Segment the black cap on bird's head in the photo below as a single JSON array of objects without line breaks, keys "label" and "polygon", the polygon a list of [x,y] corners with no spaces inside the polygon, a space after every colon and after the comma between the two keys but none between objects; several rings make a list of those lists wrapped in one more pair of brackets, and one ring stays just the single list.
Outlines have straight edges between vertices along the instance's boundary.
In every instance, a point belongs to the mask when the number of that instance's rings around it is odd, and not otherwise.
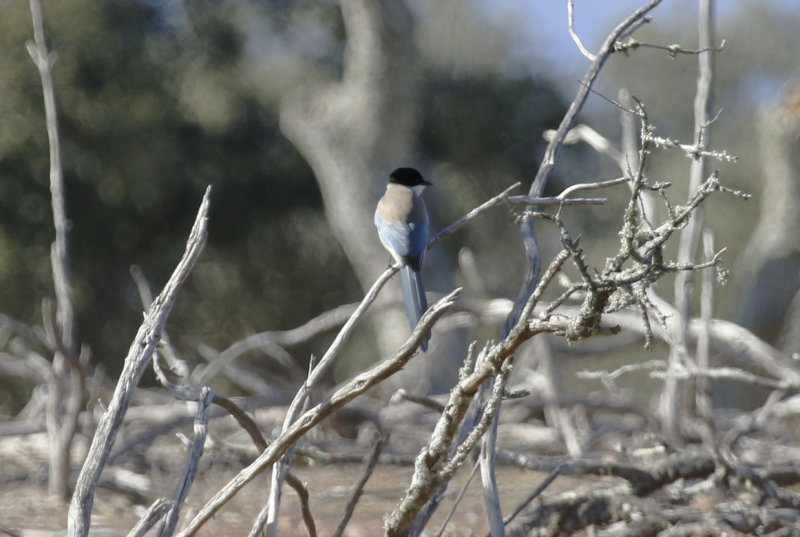
[{"label": "black cap on bird's head", "polygon": [[401,167],[393,171],[390,175],[389,182],[410,187],[421,185],[431,185],[431,183],[425,181],[423,177],[419,171],[413,168],[407,167]]}]

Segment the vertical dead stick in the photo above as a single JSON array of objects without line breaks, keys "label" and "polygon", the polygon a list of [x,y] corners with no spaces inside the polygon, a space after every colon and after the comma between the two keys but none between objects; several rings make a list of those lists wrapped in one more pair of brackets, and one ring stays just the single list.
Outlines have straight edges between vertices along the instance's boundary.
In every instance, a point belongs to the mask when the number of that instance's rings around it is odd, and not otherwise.
[{"label": "vertical dead stick", "polygon": [[197,261],[205,243],[207,235],[207,222],[211,189],[210,185],[206,191],[188,240],[184,254],[164,288],[149,309],[128,352],[121,375],[106,411],[101,418],[86,459],[80,472],[70,505],[68,517],[68,537],[84,537],[88,534],[95,488],[109,455],[135,389],[159,343],[162,331],[175,300],[178,291]]},{"label": "vertical dead stick", "polygon": [[56,234],[54,247],[52,251],[52,261],[57,304],[57,318],[63,344],[71,351],[74,346],[73,336],[74,315],[70,282],[70,273],[67,235],[69,227],[66,210],[66,201],[64,188],[57,114],[54,87],[52,77],[52,58],[48,51],[45,40],[43,19],[40,0],[30,0],[30,6],[33,22],[34,42],[27,42],[27,49],[39,72],[42,84],[50,155],[50,178],[51,200],[54,224]]},{"label": "vertical dead stick", "polygon": [[[710,364],[710,327],[713,311],[714,287],[714,271],[707,269],[702,274],[700,317],[700,325],[697,337],[696,356],[698,368],[702,371],[708,371]],[[698,376],[695,381],[696,393],[696,405],[698,414],[704,424],[703,432],[704,441],[709,449],[716,449],[715,436],[714,432],[715,428],[711,395],[709,389],[709,379],[703,376]],[[703,235],[704,256],[709,259],[714,257],[714,235],[710,229],[704,228]]]},{"label": "vertical dead stick", "polygon": [[[505,537],[505,532],[502,517],[499,494],[495,470],[495,456],[497,436],[497,429],[499,414],[499,405],[497,411],[494,415],[487,432],[481,440],[479,455],[479,462],[481,473],[484,503],[492,537]],[[496,377],[493,382],[500,382]]]},{"label": "vertical dead stick", "polygon": [[[45,38],[43,18],[40,0],[29,0],[35,41],[26,43],[28,51],[39,72],[42,85],[50,156],[50,186],[55,238],[51,248],[51,262],[56,300],[57,329],[55,335],[56,349],[64,349],[71,359],[74,354],[74,310],[70,280],[70,268],[67,236],[69,227],[67,216],[54,85],[52,78],[52,58],[48,51]],[[48,402],[48,434],[50,463],[49,472],[49,493],[62,498],[67,498],[70,453],[83,397],[82,389],[83,379],[79,378],[80,372],[66,367],[64,355],[58,350],[54,357],[53,365],[57,384],[51,394],[52,401]]]},{"label": "vertical dead stick", "polygon": [[158,537],[171,537],[176,527],[181,506],[185,500],[196,476],[199,462],[203,452],[208,432],[208,426],[209,410],[215,395],[211,388],[205,387],[201,391],[197,412],[194,423],[194,430],[195,438],[190,448],[183,474],[176,488],[172,501],[172,505],[166,518],[158,533]]},{"label": "vertical dead stick", "polygon": [[[694,157],[690,168],[689,195],[697,191],[706,176],[706,160],[702,153],[708,147],[710,106],[713,70],[713,19],[712,0],[700,0],[699,5],[698,32],[699,36],[699,47],[706,50],[698,54],[698,74],[694,107]],[[691,317],[691,299],[693,271],[682,271],[677,274],[675,280],[675,307],[679,315],[677,330],[673,336],[677,344],[672,346],[669,359],[670,370],[675,370],[684,358],[682,355],[685,351]],[[679,380],[669,374],[665,381],[660,403],[661,418],[666,438],[671,442],[681,443],[678,419],[679,405]],[[703,210],[699,206],[693,213],[686,226],[681,232],[677,258],[679,264],[690,263],[694,260],[703,224]]]}]

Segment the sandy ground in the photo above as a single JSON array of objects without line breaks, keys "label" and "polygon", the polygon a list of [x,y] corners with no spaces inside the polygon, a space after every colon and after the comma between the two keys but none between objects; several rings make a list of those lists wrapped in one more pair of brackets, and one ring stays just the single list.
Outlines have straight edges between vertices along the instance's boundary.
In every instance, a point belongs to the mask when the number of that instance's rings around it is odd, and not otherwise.
[{"label": "sandy ground", "polygon": [[[47,535],[63,535],[66,527],[67,505],[48,496],[44,483],[18,482],[4,485],[0,491],[0,534],[32,536]],[[311,498],[311,509],[320,535],[330,535],[341,517],[352,487],[362,472],[361,465],[337,464],[318,467],[300,467],[295,469],[296,475],[307,484]],[[411,467],[379,466],[370,480],[345,533],[349,537],[382,535],[383,516],[396,506],[409,482]],[[198,533],[202,536],[246,535],[256,515],[266,500],[267,476],[248,485]],[[145,506],[121,493],[100,489],[96,497],[92,524],[93,534],[124,535],[134,525]],[[479,479],[474,479],[448,527],[446,535],[483,535],[487,529]],[[504,511],[509,511],[544,479],[544,474],[509,468],[499,468],[498,479]],[[189,520],[208,498],[235,474],[232,468],[209,467],[198,479],[183,512],[182,521]],[[286,486],[281,514],[279,535],[283,537],[306,536],[307,532],[301,517],[296,494]],[[429,532],[437,532],[469,473],[463,470],[453,482],[441,506],[428,527]],[[563,490],[569,487],[570,478],[559,478],[550,491]]]}]

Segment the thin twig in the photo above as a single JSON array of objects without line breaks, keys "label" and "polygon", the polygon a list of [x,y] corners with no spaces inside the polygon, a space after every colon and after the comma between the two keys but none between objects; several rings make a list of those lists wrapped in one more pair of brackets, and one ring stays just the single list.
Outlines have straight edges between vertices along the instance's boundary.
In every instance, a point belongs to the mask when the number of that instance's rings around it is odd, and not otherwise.
[{"label": "thin twig", "polygon": [[439,531],[436,535],[436,537],[442,537],[449,522],[455,513],[469,486],[477,473],[480,464],[476,461],[467,479],[461,488],[458,495],[443,521]]},{"label": "thin twig", "polygon": [[392,395],[391,402],[393,404],[397,404],[400,400],[404,400],[418,404],[431,409],[438,413],[442,412],[444,409],[444,405],[429,397],[425,397],[409,393],[404,389],[400,388]]},{"label": "thin twig", "polygon": [[507,525],[535,499],[542,494],[547,487],[555,480],[565,467],[563,464],[552,470],[548,476],[523,500],[503,519],[503,523]]},{"label": "thin twig", "polygon": [[380,454],[389,437],[386,434],[379,437],[367,462],[361,476],[353,489],[345,507],[345,511],[342,517],[330,537],[341,537],[349,521],[362,494],[367,481],[372,474],[378,462]]},{"label": "thin twig", "polygon": [[[248,434],[259,452],[263,451],[268,445],[257,424],[242,408],[229,398],[212,391],[212,403],[226,410]],[[199,389],[186,385],[180,385],[169,381],[160,366],[159,354],[155,353],[153,361],[154,370],[157,378],[165,388],[169,389],[176,399],[200,403],[203,398],[204,389]]]},{"label": "thin twig", "polygon": [[606,202],[607,198],[568,198],[567,196],[579,191],[585,190],[605,188],[621,184],[630,182],[630,177],[621,177],[602,181],[575,184],[568,187],[556,196],[543,198],[541,197],[533,198],[526,196],[511,196],[507,198],[508,202],[514,204],[521,204],[534,206],[543,205],[568,205],[601,204]]},{"label": "thin twig", "polygon": [[[564,145],[571,145],[583,142],[592,147],[595,151],[608,157],[618,166],[623,173],[627,173],[625,162],[625,158],[622,152],[607,138],[588,125],[584,124],[579,124],[569,130],[563,141]],[[543,138],[548,142],[554,138],[556,131],[551,128],[543,132]]]},{"label": "thin twig", "polygon": [[317,537],[316,525],[310,509],[310,498],[308,490],[304,483],[291,472],[287,472],[286,477],[286,483],[294,489],[299,499],[301,514],[309,537]]},{"label": "thin twig", "polygon": [[607,198],[576,198],[564,199],[557,197],[541,197],[533,198],[525,196],[513,196],[506,199],[509,203],[517,205],[536,206],[557,205],[561,206],[584,205],[600,205],[607,202]]},{"label": "thin twig", "polygon": [[574,0],[567,0],[568,22],[568,27],[570,35],[582,54],[591,61],[595,61],[596,56],[588,51],[585,47],[574,29]]},{"label": "thin twig", "polygon": [[672,58],[679,54],[696,55],[708,52],[720,52],[725,48],[726,41],[723,39],[719,46],[708,46],[696,49],[686,48],[678,44],[665,45],[642,42],[632,38],[628,38],[628,40],[618,42],[615,47],[615,52],[626,52],[640,48],[650,48],[667,51]]},{"label": "thin twig", "polygon": [[509,192],[519,187],[521,183],[515,183],[494,197],[488,200],[479,206],[471,210],[465,215],[440,231],[433,238],[429,240],[428,249],[432,248],[438,242],[461,228],[478,215],[488,209],[504,203],[508,196]]},{"label": "thin twig", "polygon": [[223,370],[233,361],[243,354],[253,350],[260,350],[278,361],[286,370],[290,377],[299,381],[305,378],[305,373],[299,369],[284,348],[302,343],[322,333],[343,325],[353,314],[357,308],[359,304],[344,304],[320,314],[298,327],[283,331],[269,331],[253,334],[235,342],[222,351],[217,353],[212,362],[206,367],[195,372],[192,381],[198,384],[208,383],[219,371]]}]

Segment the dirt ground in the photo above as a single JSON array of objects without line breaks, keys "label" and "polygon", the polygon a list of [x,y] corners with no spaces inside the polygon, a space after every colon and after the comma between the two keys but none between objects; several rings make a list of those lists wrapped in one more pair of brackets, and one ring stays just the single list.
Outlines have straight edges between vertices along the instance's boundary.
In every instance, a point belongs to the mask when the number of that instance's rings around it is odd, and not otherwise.
[{"label": "dirt ground", "polygon": [[[48,496],[45,483],[18,482],[4,484],[0,490],[0,534],[24,536],[63,535],[66,529],[67,505]],[[334,464],[329,466],[295,468],[295,473],[308,487],[311,499],[311,509],[320,536],[330,535],[340,519],[354,483],[361,474],[362,466],[355,464]],[[383,529],[382,518],[396,506],[409,481],[411,468],[402,466],[379,466],[372,476],[344,534],[351,537],[381,536]],[[256,515],[266,500],[267,476],[248,486],[199,532],[199,536],[246,535]],[[98,535],[125,535],[133,526],[146,506],[121,493],[101,489],[96,497],[92,533]],[[448,526],[446,535],[484,535],[487,530],[479,479],[474,479]],[[512,468],[498,468],[498,479],[504,511],[510,510],[545,478],[546,474]],[[233,469],[218,468],[211,468],[198,478],[182,517],[183,522],[194,515],[207,499],[234,475]],[[295,492],[286,486],[278,534],[282,537],[307,536]],[[470,471],[462,471],[453,482],[442,505],[427,528],[437,533]],[[565,490],[575,478],[560,477],[552,486],[552,491]]]}]

